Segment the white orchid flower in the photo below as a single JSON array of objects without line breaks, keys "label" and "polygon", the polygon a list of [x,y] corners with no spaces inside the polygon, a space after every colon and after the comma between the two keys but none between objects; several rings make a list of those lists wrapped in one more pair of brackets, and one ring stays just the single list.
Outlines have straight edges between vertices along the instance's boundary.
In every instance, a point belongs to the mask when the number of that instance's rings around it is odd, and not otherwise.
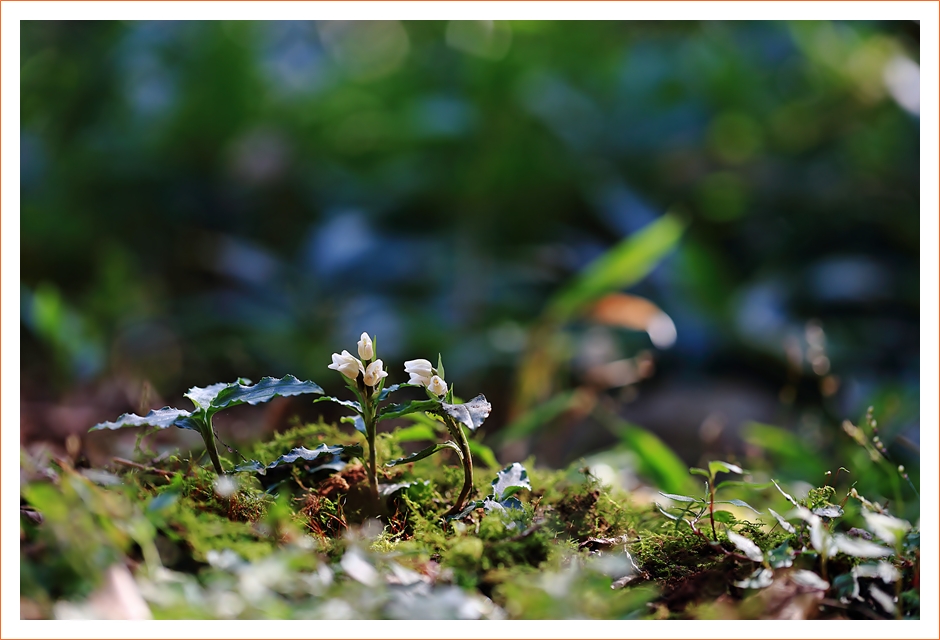
[{"label": "white orchid flower", "polygon": [[427,387],[431,383],[431,379],[434,374],[430,361],[424,359],[408,360],[404,364],[406,373],[410,374],[409,384],[420,384]]},{"label": "white orchid flower", "polygon": [[343,350],[342,354],[332,353],[332,364],[327,367],[338,371],[346,377],[352,380],[356,380],[360,371],[365,371],[361,362],[347,351]]},{"label": "white orchid flower", "polygon": [[368,361],[373,359],[374,355],[373,343],[368,333],[363,332],[357,344],[359,357],[364,361]]},{"label": "white orchid flower", "polygon": [[383,370],[383,363],[381,359],[377,359],[366,367],[364,373],[363,380],[366,386],[375,387],[381,380],[381,379],[388,376],[388,372]]},{"label": "white orchid flower", "polygon": [[446,383],[443,379],[436,375],[431,378],[427,387],[430,392],[438,396],[442,396],[446,393],[448,388]]}]

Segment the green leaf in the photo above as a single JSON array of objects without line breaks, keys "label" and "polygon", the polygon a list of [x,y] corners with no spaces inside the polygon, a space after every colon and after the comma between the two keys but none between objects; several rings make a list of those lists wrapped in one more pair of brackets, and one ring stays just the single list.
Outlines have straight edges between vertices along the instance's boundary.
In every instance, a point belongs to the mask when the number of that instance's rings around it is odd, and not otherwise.
[{"label": "green leaf", "polygon": [[207,410],[210,406],[212,402],[222,390],[228,387],[237,385],[241,382],[250,382],[246,379],[240,379],[233,383],[217,383],[204,388],[196,387],[191,388],[183,395],[192,401],[198,410]]},{"label": "green leaf", "polygon": [[415,453],[405,457],[388,462],[385,466],[391,467],[419,460],[426,458],[443,449],[450,448],[456,451],[458,456],[462,458],[462,454],[458,445],[451,441],[430,446]]},{"label": "green leaf", "polygon": [[567,391],[556,395],[549,400],[532,408],[501,430],[496,435],[497,442],[503,444],[524,438],[534,433],[570,408],[575,397],[574,391]]},{"label": "green leaf", "polygon": [[441,403],[441,409],[448,415],[468,428],[471,432],[480,427],[489,415],[492,409],[491,405],[482,394],[465,403],[459,404],[453,404]]},{"label": "green leaf", "polygon": [[792,566],[795,554],[786,541],[767,553],[767,559],[773,569],[784,568]]},{"label": "green leaf", "polygon": [[763,562],[764,558],[763,553],[759,547],[754,542],[743,536],[731,530],[727,530],[727,535],[729,539],[735,546],[739,550],[752,561],[759,562]]},{"label": "green leaf", "polygon": [[749,509],[755,513],[760,515],[760,512],[751,506],[747,503],[741,500],[737,499],[721,501],[715,501],[716,504],[731,504],[736,506],[745,508]]},{"label": "green leaf", "polygon": [[125,427],[140,427],[147,426],[159,429],[164,429],[174,426],[181,429],[193,430],[199,432],[201,431],[199,423],[193,418],[191,412],[168,407],[164,407],[156,410],[152,410],[144,416],[128,413],[122,414],[115,422],[103,422],[91,427],[88,431],[94,431],[107,429],[113,430]]},{"label": "green leaf", "polygon": [[713,477],[720,472],[740,474],[745,473],[739,466],[729,463],[721,461],[710,461],[708,465],[710,471]]},{"label": "green leaf", "polygon": [[606,426],[619,437],[624,446],[637,456],[639,473],[652,481],[654,485],[665,491],[675,493],[687,493],[694,490],[687,473],[685,463],[657,436],[648,430],[615,417],[598,414]]},{"label": "green leaf", "polygon": [[331,402],[354,410],[358,413],[362,414],[362,407],[358,401],[340,399],[332,396],[323,396],[313,400],[313,403],[326,402]]},{"label": "green leaf", "polygon": [[439,377],[446,380],[444,368],[442,362],[441,354],[439,352],[439,355],[436,370]]},{"label": "green leaf", "polygon": [[674,214],[667,213],[614,246],[589,265],[550,300],[548,311],[550,317],[563,322],[569,319],[603,295],[628,287],[640,281],[675,247],[682,234],[685,224]]},{"label": "green leaf", "polygon": [[727,524],[732,524],[736,522],[736,519],[732,513],[728,511],[722,510],[713,512],[713,517],[716,522]]},{"label": "green leaf", "polygon": [[340,418],[340,423],[347,423],[352,425],[356,431],[360,432],[364,435],[367,435],[367,429],[363,418],[359,414],[354,416],[345,416]]},{"label": "green leaf", "polygon": [[677,494],[665,493],[660,491],[659,493],[665,497],[675,501],[682,502],[705,502],[700,499],[682,495]]},{"label": "green leaf", "polygon": [[711,478],[712,476],[707,470],[696,467],[689,468],[689,473],[706,477],[707,478]]},{"label": "green leaf", "polygon": [[301,447],[294,448],[288,453],[281,456],[266,466],[256,461],[252,461],[235,469],[237,471],[254,471],[261,475],[265,475],[269,471],[278,467],[295,464],[298,460],[310,462],[315,461],[324,456],[330,457],[344,455],[351,457],[361,457],[363,452],[362,447],[358,445],[351,446],[337,445],[328,445],[324,443],[312,450]]},{"label": "green leaf", "polygon": [[266,402],[276,397],[287,397],[310,393],[323,394],[323,388],[311,381],[301,381],[289,374],[281,378],[265,377],[255,385],[248,386],[238,383],[228,386],[221,390],[211,402],[211,408],[216,411],[245,403],[254,405]]},{"label": "green leaf", "polygon": [[462,519],[478,508],[483,507],[484,505],[484,500],[477,500],[468,502],[467,506],[459,513],[452,516],[447,516],[445,519],[449,521]]},{"label": "green leaf", "polygon": [[395,430],[392,434],[393,439],[397,442],[410,442],[426,440],[433,440],[437,438],[437,433],[430,425],[421,423]]},{"label": "green leaf", "polygon": [[789,494],[784,491],[775,480],[771,479],[771,481],[777,489],[791,504],[795,506],[799,506],[798,502]]},{"label": "green leaf", "polygon": [[402,383],[393,385],[386,388],[382,388],[376,397],[376,402],[384,401],[392,393],[400,389],[407,388],[424,388],[423,385],[417,384]]},{"label": "green leaf", "polygon": [[471,454],[476,460],[478,460],[491,469],[495,469],[500,466],[492,449],[478,441],[473,439],[468,439],[467,443]]},{"label": "green leaf", "polygon": [[396,418],[412,413],[424,411],[431,411],[439,408],[441,404],[438,400],[417,400],[407,403],[386,405],[379,410],[377,417],[378,421]]},{"label": "green leaf", "polygon": [[665,516],[671,520],[676,521],[680,520],[680,517],[675,515],[670,514],[663,509],[659,504],[654,502],[654,506]]},{"label": "green leaf", "polygon": [[504,500],[520,489],[531,489],[526,469],[520,463],[516,462],[509,465],[499,472],[491,484],[493,488],[491,497],[499,502]]},{"label": "green leaf", "polygon": [[797,532],[794,526],[782,516],[773,510],[771,509],[767,509],[770,513],[777,521],[784,530],[791,534]]}]

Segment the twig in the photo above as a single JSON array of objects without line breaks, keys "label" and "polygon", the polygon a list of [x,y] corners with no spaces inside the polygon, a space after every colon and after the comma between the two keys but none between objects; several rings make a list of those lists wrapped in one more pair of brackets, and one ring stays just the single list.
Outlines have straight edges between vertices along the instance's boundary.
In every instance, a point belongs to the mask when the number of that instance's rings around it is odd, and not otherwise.
[{"label": "twig", "polygon": [[130,467],[160,475],[166,478],[172,478],[174,474],[165,470],[159,469],[154,467],[148,466],[118,457],[113,457],[112,461],[120,465]]}]

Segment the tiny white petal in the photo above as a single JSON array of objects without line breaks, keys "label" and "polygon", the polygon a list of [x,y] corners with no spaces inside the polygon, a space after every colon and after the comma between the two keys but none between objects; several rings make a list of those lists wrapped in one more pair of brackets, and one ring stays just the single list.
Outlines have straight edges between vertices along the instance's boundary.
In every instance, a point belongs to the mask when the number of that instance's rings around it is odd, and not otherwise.
[{"label": "tiny white petal", "polygon": [[368,386],[373,387],[377,385],[382,378],[387,377],[388,373],[383,370],[383,363],[381,359],[377,359],[366,367],[363,378],[364,383]]},{"label": "tiny white petal", "polygon": [[371,360],[374,356],[373,343],[367,332],[363,332],[357,344],[359,357],[364,361]]},{"label": "tiny white petal", "polygon": [[338,371],[347,378],[355,380],[360,372],[364,370],[362,363],[348,352],[345,350],[340,354],[332,353],[332,364],[328,368]]},{"label": "tiny white petal", "polygon": [[434,375],[427,386],[428,390],[432,393],[438,396],[444,395],[447,391],[447,385],[443,379],[436,375]]}]

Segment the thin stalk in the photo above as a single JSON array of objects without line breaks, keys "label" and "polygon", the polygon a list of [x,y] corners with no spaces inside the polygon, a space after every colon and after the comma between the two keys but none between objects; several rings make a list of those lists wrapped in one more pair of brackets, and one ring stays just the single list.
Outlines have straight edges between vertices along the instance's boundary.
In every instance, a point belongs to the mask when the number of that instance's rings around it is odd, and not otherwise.
[{"label": "thin stalk", "polygon": [[222,467],[214,437],[214,430],[212,424],[211,416],[206,419],[205,427],[205,431],[202,435],[210,458],[218,475],[226,475]]},{"label": "thin stalk", "polygon": [[371,397],[364,393],[362,406],[363,408],[363,418],[366,429],[366,436],[369,448],[368,475],[371,495],[375,504],[379,505],[379,498],[377,476],[377,466],[375,440],[376,436],[375,409]]},{"label": "thin stalk", "polygon": [[460,493],[455,503],[445,515],[446,516],[455,515],[461,511],[473,488],[473,472],[472,459],[468,441],[462,427],[454,422],[451,418],[445,416],[445,422],[448,430],[457,442],[461,455],[462,463],[464,471],[464,483]]},{"label": "thin stalk", "polygon": [[713,538],[717,543],[717,535],[714,522],[714,503],[715,497],[714,476],[709,484],[709,492],[710,496],[709,507],[709,515],[711,527],[713,534]]}]

